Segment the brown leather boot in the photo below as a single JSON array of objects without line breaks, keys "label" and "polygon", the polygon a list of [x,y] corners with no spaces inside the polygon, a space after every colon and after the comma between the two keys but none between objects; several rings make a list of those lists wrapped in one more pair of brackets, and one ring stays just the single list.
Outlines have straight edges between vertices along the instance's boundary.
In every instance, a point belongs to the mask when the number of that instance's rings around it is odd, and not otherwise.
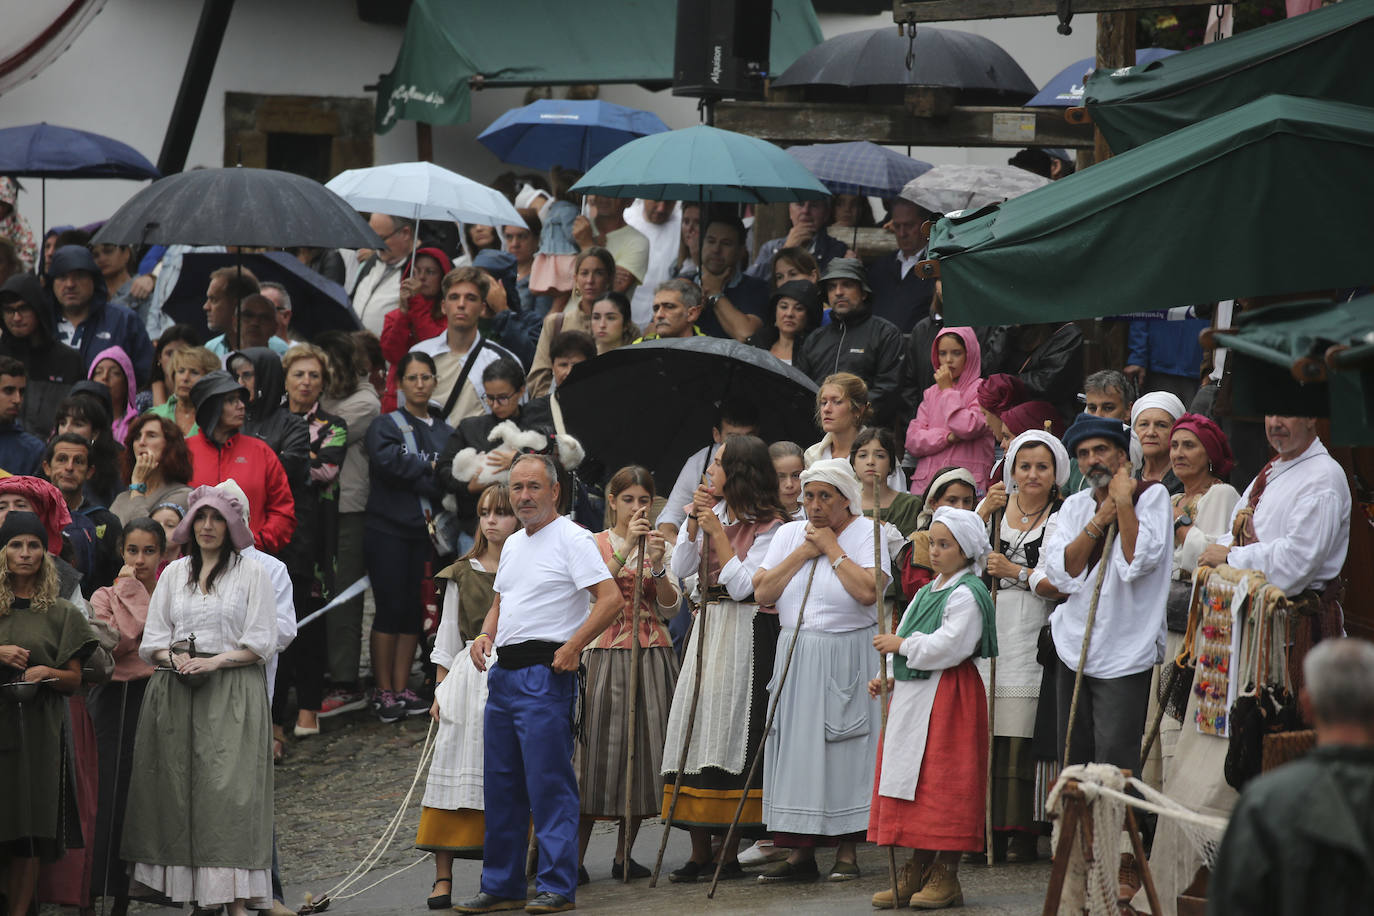
[{"label": "brown leather boot", "polygon": [[[918,867],[914,853],[907,862],[899,867],[897,874],[897,894],[898,906],[904,906],[910,897],[922,887],[925,870]],[[893,899],[891,886],[873,895],[871,899],[873,908],[893,909]]]},{"label": "brown leather boot", "polygon": [[912,909],[936,909],[963,905],[962,891],[957,876],[957,872],[946,863],[936,862],[929,870],[922,888],[910,898],[909,902]]}]

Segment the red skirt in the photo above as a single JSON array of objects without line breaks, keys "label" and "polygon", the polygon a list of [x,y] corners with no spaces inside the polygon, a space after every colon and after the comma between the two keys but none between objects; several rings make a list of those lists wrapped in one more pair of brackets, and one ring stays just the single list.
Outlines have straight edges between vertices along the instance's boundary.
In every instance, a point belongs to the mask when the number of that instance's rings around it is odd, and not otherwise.
[{"label": "red skirt", "polygon": [[984,847],[988,738],[987,700],[983,682],[972,660],[967,660],[953,669],[943,671],[930,716],[926,745],[914,798],[909,801],[880,795],[883,747],[879,751],[867,839],[878,844],[937,851],[981,851]]}]

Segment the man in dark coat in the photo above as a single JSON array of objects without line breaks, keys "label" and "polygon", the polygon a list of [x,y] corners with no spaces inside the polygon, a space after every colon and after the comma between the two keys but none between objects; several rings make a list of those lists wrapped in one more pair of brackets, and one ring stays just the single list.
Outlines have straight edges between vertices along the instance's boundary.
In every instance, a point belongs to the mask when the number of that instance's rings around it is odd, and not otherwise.
[{"label": "man in dark coat", "polygon": [[27,375],[25,365],[14,357],[0,356],[0,468],[13,476],[33,476],[39,472],[44,448],[43,442],[25,430],[20,418],[27,384]]},{"label": "man in dark coat", "polygon": [[1356,638],[1322,640],[1304,659],[1304,713],[1315,725],[1317,747],[1304,757],[1256,778],[1245,787],[1235,808],[1220,847],[1208,891],[1208,916],[1294,916],[1369,913],[1374,893],[1374,645]]},{"label": "man in dark coat", "polygon": [[26,428],[38,438],[46,440],[53,429],[53,422],[58,404],[74,384],[85,377],[85,368],[80,353],[57,341],[52,310],[46,304],[41,284],[34,274],[22,273],[10,277],[0,288],[0,311],[3,315],[3,327],[0,331],[0,355],[12,356],[25,364],[28,374],[28,383],[20,416]]},{"label": "man in dark coat", "polygon": [[105,282],[89,250],[80,245],[65,245],[55,251],[48,270],[55,307],[53,313],[59,340],[77,350],[82,358],[84,370],[89,371],[95,356],[112,346],[122,347],[133,363],[139,389],[148,384],[153,360],[153,347],[143,323],[134,311],[125,306],[109,302]]},{"label": "man in dark coat", "polygon": [[890,224],[898,243],[898,251],[873,260],[866,269],[873,291],[873,313],[893,323],[904,334],[909,334],[917,322],[928,315],[935,286],[935,280],[922,277],[916,266],[925,255],[925,241],[921,231],[923,223],[932,217],[929,213],[910,201],[899,198],[892,203]]}]

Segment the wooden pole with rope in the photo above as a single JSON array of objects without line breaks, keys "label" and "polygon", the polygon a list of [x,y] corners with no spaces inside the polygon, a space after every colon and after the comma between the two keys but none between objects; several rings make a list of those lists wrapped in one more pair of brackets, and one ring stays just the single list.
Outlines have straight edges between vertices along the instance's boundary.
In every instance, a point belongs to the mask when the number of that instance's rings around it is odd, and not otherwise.
[{"label": "wooden pole with rope", "polygon": [[797,620],[782,671],[778,678],[777,686],[772,696],[760,744],[755,752],[745,780],[739,803],[720,849],[711,886],[708,892],[708,899],[713,899],[720,877],[722,868],[726,857],[725,853],[734,841],[743,810],[748,800],[749,786],[753,783],[763,756],[763,746],[772,728],[803,623],[806,606],[820,557],[813,558]]},{"label": "wooden pole with rope", "polygon": [[[995,724],[997,659],[995,654],[989,661],[988,710],[988,755],[985,796],[985,846],[986,864],[990,867],[994,864],[993,797],[993,763],[995,739]],[[1003,511],[994,511],[991,516],[992,541],[995,545],[1000,541],[1000,531]],[[996,609],[1000,577],[990,576],[990,588],[994,617],[994,630],[995,632]]]},{"label": "wooden pole with rope", "polygon": [[[703,537],[697,587],[701,600],[694,626],[697,639],[692,693],[688,716],[670,798],[670,802],[653,872],[649,884],[650,889],[656,886],[679,799],[683,775],[693,735],[701,688],[706,630],[709,559],[711,546],[709,538]],[[703,483],[707,483],[707,476],[703,474]]]},{"label": "wooden pole with rope", "polygon": [[1104,537],[1104,545],[1085,624],[1085,630],[1070,704],[1062,766],[1067,766],[1071,764],[1070,752],[1079,699],[1094,622],[1106,570],[1112,559],[1111,555],[1117,531],[1117,522],[1112,520]]},{"label": "wooden pole with rope", "polygon": [[[876,475],[873,480],[874,567],[877,616],[880,635],[887,635],[887,617],[884,593],[883,576],[879,483]],[[889,710],[888,669],[887,655],[879,652],[880,669],[881,729],[879,743],[880,749],[884,746]],[[899,899],[895,847],[888,844],[888,863],[890,886],[893,900],[892,908],[897,909],[902,905]]]},{"label": "wooden pole with rope", "polygon": [[643,588],[644,564],[647,536],[640,535],[633,561],[635,579],[632,602],[629,610],[631,667],[629,685],[628,714],[629,718],[626,734],[625,809],[621,849],[622,884],[630,881],[630,848],[631,826],[633,819],[633,795],[637,706],[639,687],[640,650],[639,641],[639,609]]}]

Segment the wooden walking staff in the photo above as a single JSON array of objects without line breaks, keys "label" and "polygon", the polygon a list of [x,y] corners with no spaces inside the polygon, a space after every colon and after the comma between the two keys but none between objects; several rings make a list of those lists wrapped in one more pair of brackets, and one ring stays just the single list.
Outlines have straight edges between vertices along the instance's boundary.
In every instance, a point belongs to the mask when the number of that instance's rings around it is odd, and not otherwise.
[{"label": "wooden walking staff", "polygon": [[631,625],[630,640],[631,666],[630,675],[628,709],[629,720],[626,733],[625,814],[621,854],[623,884],[630,881],[630,842],[633,807],[632,795],[635,760],[635,739],[640,666],[639,625],[639,609],[643,588],[643,567],[645,556],[647,535],[641,535],[638,541],[634,567],[635,579],[632,602],[629,614]]},{"label": "wooden walking staff", "polygon": [[[880,517],[880,496],[877,476],[873,480],[874,566],[877,615],[880,635],[887,635],[887,618],[884,591],[881,553],[882,538]],[[884,745],[888,717],[889,693],[887,685],[888,675],[887,655],[879,652],[880,664],[881,729],[879,743],[881,749]],[[897,872],[894,846],[888,845],[889,880],[893,899],[892,909],[901,907],[898,892]]]},{"label": "wooden walking staff", "polygon": [[1094,587],[1089,606],[1084,635],[1072,693],[1062,762],[1065,767],[1070,764],[1070,752],[1080,693],[1094,623],[1101,590],[1107,566],[1110,565],[1117,527],[1114,519],[1109,525],[1104,538],[1104,543]]},{"label": "wooden walking staff", "polygon": [[[709,539],[702,534],[703,543],[700,558],[697,587],[701,599],[695,624],[697,640],[692,695],[687,722],[673,784],[668,812],[649,885],[650,889],[656,886],[672,825],[680,793],[683,774],[692,740],[700,694],[706,630],[708,579],[711,544]],[[709,485],[709,477],[703,473],[701,483]]]},{"label": "wooden walking staff", "polygon": [[725,853],[734,841],[739,822],[749,794],[749,787],[754,779],[763,756],[763,748],[774,722],[776,713],[803,623],[805,610],[820,557],[813,558],[796,624],[792,636],[782,672],[779,677],[776,690],[772,695],[760,745],[756,750],[745,780],[739,803],[721,846],[712,883],[707,898],[713,899],[725,859]]},{"label": "wooden walking staff", "polygon": [[[988,757],[985,796],[985,846],[986,864],[990,867],[994,864],[993,837],[993,759],[995,736],[995,700],[997,659],[995,655],[989,659],[988,713]],[[1003,512],[995,511],[991,517],[992,541],[1000,547],[1000,529]],[[994,615],[994,632],[996,617],[996,606],[1000,577],[990,576],[990,591]]]}]

